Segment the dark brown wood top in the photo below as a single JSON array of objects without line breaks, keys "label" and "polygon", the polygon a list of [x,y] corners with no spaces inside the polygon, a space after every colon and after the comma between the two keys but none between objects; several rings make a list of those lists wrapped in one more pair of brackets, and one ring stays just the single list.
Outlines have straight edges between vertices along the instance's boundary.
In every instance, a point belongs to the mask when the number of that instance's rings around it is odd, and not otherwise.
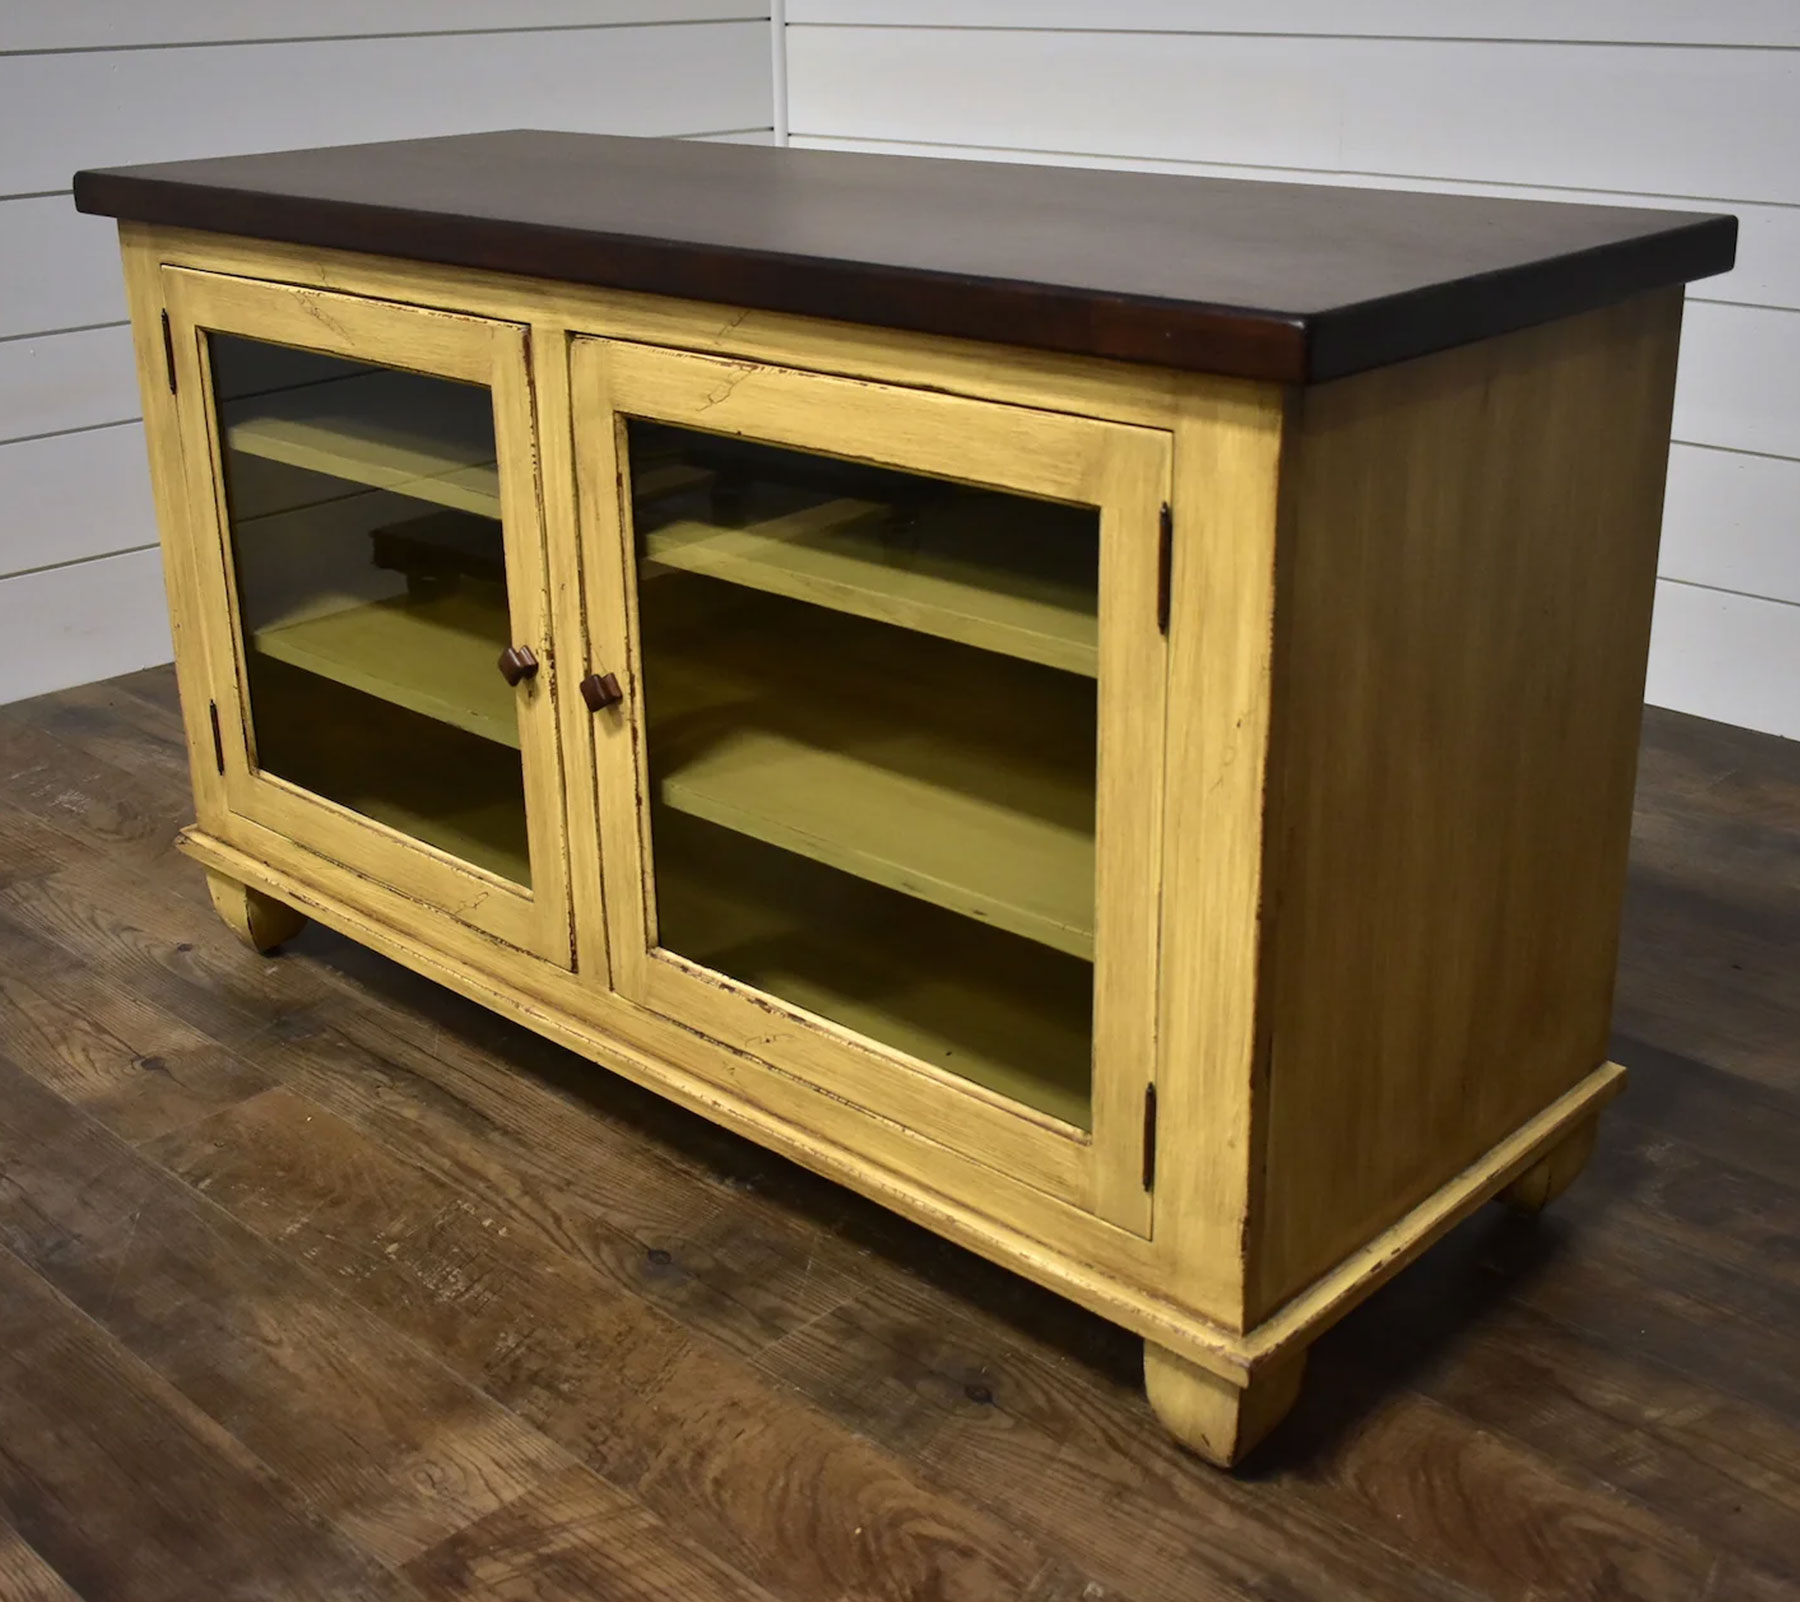
[{"label": "dark brown wood top", "polygon": [[1326,380],[1603,305],[1646,290],[1725,272],[1735,261],[1735,217],[1362,189],[532,131],[512,131],[79,172],[73,186],[79,210],[147,222],[662,294],[1280,382]]}]

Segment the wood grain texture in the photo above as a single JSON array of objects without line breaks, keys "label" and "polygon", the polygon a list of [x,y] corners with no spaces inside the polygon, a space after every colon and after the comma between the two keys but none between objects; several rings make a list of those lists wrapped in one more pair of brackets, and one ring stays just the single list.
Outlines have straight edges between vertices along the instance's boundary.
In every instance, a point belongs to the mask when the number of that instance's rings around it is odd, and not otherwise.
[{"label": "wood grain texture", "polygon": [[82,1602],[79,1597],[45,1560],[28,1545],[9,1524],[0,1518],[0,1591],[13,1602]]},{"label": "wood grain texture", "polygon": [[501,1602],[580,1602],[599,1597],[635,1602],[763,1602],[773,1595],[728,1563],[688,1547],[669,1524],[583,1469],[574,1471],[511,1502],[408,1563],[405,1574],[425,1596],[447,1602],[478,1598]]},{"label": "wood grain texture", "polygon": [[168,769],[134,774],[101,754],[71,750],[50,730],[33,723],[10,721],[0,725],[0,748],[7,764],[9,809],[16,818],[30,818],[74,842],[139,868],[167,860],[175,844],[158,812],[156,797],[169,778]]},{"label": "wood grain texture", "polygon": [[[1763,1033],[1800,1010],[1778,956],[1796,936],[1792,903],[1769,868],[1794,857],[1800,795],[1779,742],[1653,712],[1647,730],[1621,1012],[1643,1023],[1634,1090],[1610,1118],[1592,1170],[1545,1226],[1521,1229],[1495,1210],[1473,1219],[1318,1345],[1302,1406],[1237,1482],[1201,1468],[1152,1423],[1132,1369],[1137,1344],[1104,1323],[707,1124],[590,1074],[566,1054],[322,931],[273,964],[249,958],[211,918],[198,879],[167,854],[132,888],[104,856],[103,836],[55,835],[92,896],[157,919],[139,948],[95,920],[59,918],[41,896],[0,897],[8,974],[56,975],[119,1034],[145,985],[194,1005],[191,1023],[248,1042],[247,1065],[294,1082],[498,1222],[531,1230],[610,1277],[607,1295],[635,1294],[779,1380],[771,1407],[839,1421],[924,1480],[1036,1541],[1047,1567],[1012,1594],[1074,1602],[1085,1580],[1139,1602],[1184,1602],[1261,1592],[1332,1602],[1468,1602],[1471,1597],[1691,1598],[1706,1591],[1769,1602],[1800,1595],[1789,1531],[1800,1500],[1800,1393],[1789,1379],[1791,1280],[1778,1246],[1800,1193],[1793,1052]],[[568,1495],[555,1480],[412,1561],[406,1579],[426,1595],[466,1595],[466,1588],[611,1577],[624,1595],[658,1595],[654,1575],[553,1517]],[[103,752],[155,779],[169,825],[182,815],[182,771],[154,747],[171,714],[165,669],[102,697],[6,709],[0,727],[39,729],[38,759],[87,773]],[[660,1553],[705,1598],[720,1572],[686,1517],[669,1517]],[[63,1415],[105,1436],[131,1421],[91,1389]],[[55,1553],[58,1574],[104,1573],[85,1529]],[[1742,968],[1689,968],[1709,940],[1727,940]],[[772,1560],[772,1595],[808,1596],[799,1571]],[[140,1595],[121,1581],[80,1595]],[[210,1522],[196,1541],[230,1543]],[[1651,1048],[1677,1038],[1692,1058]]]},{"label": "wood grain texture", "polygon": [[1265,1316],[1338,1257],[1604,1061],[1680,308],[1661,296],[1306,394],[1284,490],[1265,864],[1263,1025],[1269,1062],[1263,1196],[1251,1238],[1251,1316]]},{"label": "wood grain texture", "polygon": [[[818,1597],[887,1593],[841,1553],[924,1551],[913,1492],[823,1502],[825,1567],[801,1535],[809,1503],[752,1511],[781,1454],[833,1453],[846,1438],[959,1520],[906,1576],[918,1595],[1041,1602],[1227,1602],[1250,1593],[1321,1602],[1462,1602],[1530,1596],[1682,1602],[1704,1595],[1781,1602],[1800,1596],[1791,1529],[1800,1506],[1800,1394],[1791,1363],[1799,1291],[1786,1251],[1800,1196],[1799,994],[1787,955],[1800,932],[1788,879],[1800,857],[1800,773],[1784,743],[1653,711],[1646,723],[1619,1001],[1634,1089],[1608,1115],[1589,1172],[1542,1224],[1484,1209],[1315,1346],[1300,1407],[1235,1480],[1199,1465],[1156,1424],[1140,1390],[1139,1343],[1115,1327],[379,958],[317,926],[273,962],[247,954],[213,918],[199,874],[166,848],[188,805],[169,669],[0,711],[8,771],[41,770],[0,793],[0,841],[34,841],[33,872],[0,886],[0,969],[57,1008],[0,1006],[0,1051],[140,1148],[136,1157],[10,1075],[5,1129],[44,1141],[16,1172],[35,1199],[74,1198],[67,1284],[116,1266],[111,1315],[127,1330],[144,1307],[175,1306],[194,1339],[160,1346],[197,1374],[246,1357],[239,1314],[281,1282],[378,1351],[405,1332],[505,1329],[510,1240],[524,1239],[515,1267],[554,1274],[546,1345],[526,1338],[507,1374],[565,1378],[580,1409],[640,1347],[567,1343],[571,1327],[654,1331],[717,1402],[665,1423],[675,1380],[658,1377],[655,1407],[625,1410],[609,1450],[671,1487],[708,1460],[753,1462],[730,1522],[754,1555],[741,1562],[713,1539],[716,1504],[672,1490],[660,1523],[598,1482],[555,1474],[407,1560],[402,1596],[670,1595]],[[179,1392],[146,1414],[118,1384],[39,1360],[58,1318],[31,1268],[0,1304],[23,1310],[33,1402],[54,1410],[54,1439],[10,1401],[0,1456],[33,1453],[32,1486],[64,1486],[73,1515],[0,1491],[0,1520],[60,1582],[55,1602],[245,1591],[281,1596],[395,1594],[388,1579],[345,1578],[343,1549],[285,1538],[167,1422]],[[328,1412],[278,1340],[234,1373],[247,1430],[293,1407],[316,1444]],[[395,1486],[371,1474],[332,1516],[377,1531]],[[1006,1569],[971,1567],[975,1519],[1038,1555]],[[429,1434],[433,1393],[406,1377],[385,1429]],[[135,1104],[107,1089],[126,1076],[183,1078],[203,1095]],[[179,1150],[222,1174],[206,1194],[150,1176]],[[203,1090],[199,1053],[232,1053],[252,1078]],[[283,1083],[299,1109],[263,1128],[245,1097]],[[696,1349],[763,1377],[754,1393],[723,1389]],[[340,1250],[369,1265],[368,1284],[306,1267]],[[448,1509],[473,1487],[437,1478],[412,1506]],[[13,1196],[0,1209],[42,1244],[53,1229]],[[285,1234],[324,1189],[340,1191],[313,1227]],[[108,774],[131,802],[108,817],[95,787]],[[129,1068],[130,1050],[165,1053],[171,1074]],[[69,1038],[86,1069],[28,1043]],[[278,1488],[303,1460],[298,1450],[262,1475]],[[233,1437],[188,1409],[224,1452]],[[104,1351],[112,1335],[68,1310]],[[213,1225],[164,1233],[185,1212]],[[230,1223],[241,1202],[262,1239]]]},{"label": "wood grain texture", "polygon": [[[942,1234],[1022,1270],[1085,1306],[1227,1379],[1241,1381],[1291,1348],[1306,1344],[1532,1163],[1620,1082],[1620,1069],[1603,1067],[1464,1170],[1246,1337],[1150,1289],[1169,1269],[1143,1242],[985,1165],[958,1173],[952,1152],[902,1145],[897,1163],[880,1147],[881,1126],[832,1101],[802,1103],[799,1128],[783,1106],[783,1081],[754,1079],[746,1096],[732,1094],[707,1052],[683,1051],[680,1033],[647,1038],[643,1056],[620,1042],[632,1012],[620,1008],[602,1029],[584,1024],[562,975],[552,978],[550,1004],[454,954],[436,950],[357,911],[355,887],[311,888],[334,877],[323,858],[308,865],[304,888],[257,858],[188,830],[181,848],[206,866],[270,888],[337,930],[614,1070],[857,1189]],[[110,927],[111,907],[95,907],[92,889],[26,881],[12,892],[73,933]],[[126,928],[122,945],[133,955],[137,931]],[[979,1208],[961,1202],[962,1196],[981,1198]]]},{"label": "wood grain texture", "polygon": [[[740,1064],[689,1033],[622,1004],[596,1007],[573,977],[550,973],[544,993],[516,989],[483,976],[488,952],[468,936],[469,949],[432,950],[387,933],[387,919],[404,910],[389,893],[377,894],[321,857],[306,862],[305,879],[321,889],[284,888],[314,917],[604,1065],[823,1172],[851,1181],[947,1235],[992,1253],[1020,1256],[1082,1303],[1144,1330],[1229,1373],[1242,1370],[1242,1356],[1209,1325],[1196,1325],[1132,1288],[1147,1272],[1149,1245],[984,1164],[975,1164],[865,1116],[844,1102],[782,1079],[757,1080],[754,1099],[743,1093]],[[169,959],[142,932],[161,916],[152,901],[119,905],[116,885],[99,886],[91,868],[79,873],[21,880],[12,891],[69,938],[98,937],[151,984],[181,998],[181,1006],[210,1013],[219,1006],[220,973],[205,964],[206,981],[189,977],[190,958]],[[203,835],[184,834],[183,849],[230,873],[276,888],[278,880],[259,860]],[[979,1210],[957,1199],[980,1195]]]},{"label": "wood grain texture", "polygon": [[[1753,769],[1733,766],[1725,727],[1696,719],[1664,720],[1651,713],[1642,760],[1633,875],[1627,893],[1627,935],[1622,943],[1616,1029],[1630,1040],[1656,1043],[1688,1060],[1706,1062],[1752,1086],[1778,1092],[1789,1082],[1794,1040],[1800,1037],[1800,974],[1773,953],[1800,888],[1800,863],[1785,822],[1800,790],[1800,745],[1771,741],[1766,759]],[[1719,1138],[1716,1098],[1695,1109],[1709,1152],[1728,1159],[1736,1148]],[[1711,882],[1726,871],[1742,879],[1726,909]],[[1711,933],[1701,932],[1699,921],[1718,907],[1721,915]]]},{"label": "wood grain texture", "polygon": [[39,1081],[128,1140],[148,1139],[268,1088],[261,1074],[209,1037],[143,1001],[133,990],[107,988],[88,970],[42,962],[36,952],[2,935],[10,971],[0,987],[8,1013],[5,1052]]},{"label": "wood grain texture", "polygon": [[[947,1595],[1010,1594],[1028,1583],[1044,1560],[990,1517],[958,1510],[849,1432],[800,1419],[780,1404],[767,1381],[635,1298],[612,1295],[602,1280],[524,1227],[505,1226],[467,1206],[452,1187],[319,1111],[303,1127],[296,1098],[279,1090],[159,1145],[164,1162],[266,1238],[282,1240],[316,1269],[353,1287],[353,1296],[665,1519],[677,1520],[757,1579],[787,1573],[813,1590],[909,1599],[935,1575]],[[861,1539],[871,1524],[884,1532],[879,1542]],[[430,1220],[424,1233],[405,1220]]]},{"label": "wood grain texture", "polygon": [[515,131],[78,173],[74,189],[80,209],[146,222],[698,298],[883,326],[1290,383],[1332,378],[1564,315],[1731,267],[1737,224],[1729,218],[1022,166]]},{"label": "wood grain texture", "polygon": [[415,1593],[366,1554],[315,1520],[291,1490],[280,1485],[247,1449],[111,1340],[8,1252],[0,1252],[0,1393],[8,1426],[0,1440],[0,1504],[15,1531],[82,1596],[181,1602],[196,1595],[249,1594],[275,1586],[295,1602],[339,1602],[347,1595],[399,1602]]},{"label": "wood grain texture", "polygon": [[6,1247],[200,1411],[218,1422],[302,1497],[312,1512],[385,1564],[398,1566],[569,1468],[569,1459],[536,1433],[417,1353],[326,1285],[259,1241],[8,1064],[0,1063],[0,1102],[6,1107],[4,1159],[10,1184],[0,1211],[0,1235]]}]

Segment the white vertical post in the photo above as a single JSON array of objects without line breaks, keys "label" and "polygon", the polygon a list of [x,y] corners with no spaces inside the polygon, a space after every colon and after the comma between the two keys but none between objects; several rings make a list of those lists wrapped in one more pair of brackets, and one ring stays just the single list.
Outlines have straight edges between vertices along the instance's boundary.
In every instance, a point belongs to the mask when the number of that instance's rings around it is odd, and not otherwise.
[{"label": "white vertical post", "polygon": [[779,147],[789,144],[785,0],[771,0],[771,84],[773,103],[773,143]]}]

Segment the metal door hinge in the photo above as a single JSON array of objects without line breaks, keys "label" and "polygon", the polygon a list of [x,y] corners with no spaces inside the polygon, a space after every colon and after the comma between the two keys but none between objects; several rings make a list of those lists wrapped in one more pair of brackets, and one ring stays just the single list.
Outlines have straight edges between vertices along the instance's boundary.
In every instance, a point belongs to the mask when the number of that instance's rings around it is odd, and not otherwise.
[{"label": "metal door hinge", "polygon": [[161,327],[165,357],[168,386],[171,395],[177,393],[177,382],[174,347],[171,323],[169,314],[165,308],[161,313]]},{"label": "metal door hinge", "polygon": [[1160,510],[1158,563],[1157,618],[1160,632],[1167,634],[1170,621],[1172,569],[1172,514],[1170,504],[1164,503]]},{"label": "metal door hinge", "polygon": [[209,718],[217,772],[222,776],[225,772],[225,758],[219,714],[216,701],[209,701]]},{"label": "metal door hinge", "polygon": [[1143,1187],[1147,1193],[1153,1189],[1156,1166],[1157,1134],[1157,1096],[1155,1084],[1146,1085],[1144,1108],[1142,1171]]}]

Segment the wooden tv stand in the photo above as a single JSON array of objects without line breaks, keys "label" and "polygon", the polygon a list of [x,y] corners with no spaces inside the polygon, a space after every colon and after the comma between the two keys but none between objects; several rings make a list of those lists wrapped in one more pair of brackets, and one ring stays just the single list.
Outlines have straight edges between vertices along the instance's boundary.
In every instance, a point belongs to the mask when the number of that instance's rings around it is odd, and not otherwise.
[{"label": "wooden tv stand", "polygon": [[120,219],[198,817],[183,839],[232,929],[265,950],[312,917],[1140,1332],[1150,1401],[1176,1435],[1217,1463],[1235,1462],[1290,1406],[1311,1340],[1471,1209],[1498,1195],[1539,1208],[1577,1173],[1624,1071],[1605,1057],[1683,288],[1732,264],[1732,218],[573,135],[511,133],[81,173],[76,204]]}]

